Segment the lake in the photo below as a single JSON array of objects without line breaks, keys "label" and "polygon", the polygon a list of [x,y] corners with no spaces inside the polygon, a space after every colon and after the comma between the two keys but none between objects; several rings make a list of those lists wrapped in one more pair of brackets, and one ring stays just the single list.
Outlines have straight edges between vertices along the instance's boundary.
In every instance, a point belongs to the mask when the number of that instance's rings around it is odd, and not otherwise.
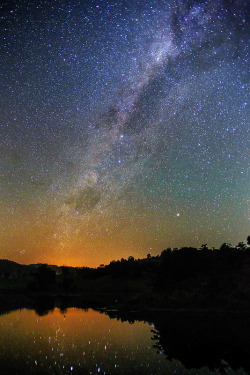
[{"label": "lake", "polygon": [[[90,374],[105,375],[121,374],[128,375],[140,374],[144,375],[173,374],[214,374],[215,370],[207,367],[206,363],[198,360],[203,356],[192,347],[192,337],[189,345],[187,340],[179,334],[176,324],[181,328],[181,324],[173,320],[173,325],[176,330],[176,335],[180,342],[173,342],[171,329],[166,325],[166,329],[169,334],[170,341],[167,341],[174,351],[173,354],[162,346],[168,338],[161,326],[162,322],[158,324],[159,331],[153,323],[128,318],[130,322],[125,319],[117,319],[117,311],[101,312],[91,309],[73,308],[61,309],[57,308],[42,314],[30,309],[23,308],[0,315],[0,375],[29,374]],[[246,374],[237,361],[235,371],[227,368],[228,374]],[[207,339],[205,335],[204,344],[205,357],[210,358],[206,344]],[[188,369],[184,367],[185,357],[184,352],[187,356]],[[191,356],[199,356],[195,362]],[[171,326],[171,319],[163,319],[169,321],[169,327]],[[184,326],[189,323],[182,319]],[[218,344],[215,337],[214,348]],[[191,366],[188,362],[191,358]]]}]

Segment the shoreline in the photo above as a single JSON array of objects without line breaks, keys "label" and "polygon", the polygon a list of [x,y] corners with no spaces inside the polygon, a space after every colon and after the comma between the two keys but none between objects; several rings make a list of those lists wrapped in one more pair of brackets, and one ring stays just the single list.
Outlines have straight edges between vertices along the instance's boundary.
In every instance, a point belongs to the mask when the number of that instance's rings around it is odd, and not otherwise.
[{"label": "shoreline", "polygon": [[[41,296],[43,301],[42,305],[47,305],[48,310],[56,308],[62,309],[66,308],[80,308],[84,309],[88,308],[96,310],[100,312],[128,314],[134,316],[147,314],[154,315],[158,314],[163,315],[183,315],[187,316],[206,315],[220,316],[229,315],[235,316],[240,315],[244,316],[245,315],[249,316],[250,312],[250,309],[243,309],[241,310],[216,308],[212,309],[208,308],[172,308],[157,306],[146,307],[142,305],[135,305],[131,306],[128,304],[123,303],[111,304],[100,304],[99,300],[93,298],[93,293],[90,300],[86,295],[78,293],[61,293],[47,292],[15,291],[0,290],[0,313],[6,313],[18,309],[34,309],[40,305],[41,305]],[[2,301],[3,297],[8,306],[8,300],[11,306],[10,310],[7,308],[2,309]],[[106,297],[104,293],[102,297]]]}]

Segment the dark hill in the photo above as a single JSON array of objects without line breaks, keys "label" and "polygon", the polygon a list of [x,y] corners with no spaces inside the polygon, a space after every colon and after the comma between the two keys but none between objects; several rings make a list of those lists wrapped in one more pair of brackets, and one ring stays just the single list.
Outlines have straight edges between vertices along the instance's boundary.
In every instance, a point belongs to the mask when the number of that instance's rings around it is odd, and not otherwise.
[{"label": "dark hill", "polygon": [[[27,274],[36,273],[38,270],[43,264],[35,264],[25,265],[14,262],[7,259],[0,259],[0,275],[7,275],[9,276],[14,274],[18,275],[23,274]],[[59,267],[55,265],[48,265],[48,267],[58,273],[59,272],[60,274],[60,267]]]},{"label": "dark hill", "polygon": [[0,259],[0,274],[10,273],[8,274],[14,273],[18,273],[26,270],[27,268],[27,266],[26,265],[22,265],[13,261],[12,261],[5,259]]},{"label": "dark hill", "polygon": [[224,243],[219,250],[209,249],[204,244],[199,250],[194,248],[169,249],[162,251],[161,255],[153,257],[149,254],[146,259],[135,259],[131,257],[112,262],[108,265],[96,268],[98,269],[48,266],[44,264],[26,266],[5,260],[0,260],[0,291],[17,292],[53,293],[55,295],[72,295],[80,297],[86,302],[99,307],[106,306],[112,306],[117,308],[136,309],[161,309],[199,311],[203,310],[210,311],[250,311],[250,248],[242,245],[234,248]]}]

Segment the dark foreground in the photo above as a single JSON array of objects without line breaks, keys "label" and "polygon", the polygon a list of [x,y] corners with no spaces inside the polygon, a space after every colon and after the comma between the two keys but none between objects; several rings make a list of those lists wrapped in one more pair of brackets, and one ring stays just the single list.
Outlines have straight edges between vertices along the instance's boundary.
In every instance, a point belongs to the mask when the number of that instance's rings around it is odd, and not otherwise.
[{"label": "dark foreground", "polygon": [[25,294],[36,293],[59,295],[65,294],[77,296],[91,306],[120,308],[124,310],[161,309],[172,311],[182,311],[224,313],[232,312],[237,313],[250,312],[250,248],[241,243],[235,249],[224,243],[219,250],[209,249],[204,244],[199,250],[192,248],[185,248],[173,250],[169,249],[163,251],[160,256],[150,257],[150,253],[146,259],[136,260],[132,257],[111,262],[107,267],[102,265],[96,269],[86,268],[61,267],[44,265],[22,265],[6,260],[0,260],[0,294],[19,293]]},{"label": "dark foreground", "polygon": [[136,321],[143,321],[148,322],[155,326],[152,330],[152,344],[157,350],[165,352],[166,359],[179,361],[187,369],[199,369],[204,367],[208,367],[210,371],[218,373],[229,373],[234,374],[237,370],[237,374],[250,373],[250,314],[242,314],[229,313],[225,314],[207,313],[202,313],[172,312],[161,310],[146,309],[129,311],[94,306],[90,306],[80,297],[75,297],[67,295],[59,296],[35,294],[27,294],[9,295],[5,294],[0,296],[0,304],[1,314],[7,313],[14,310],[27,308],[35,310],[37,315],[44,316],[52,312],[57,306],[66,317],[68,308],[75,307],[85,309],[91,307],[100,312],[107,315],[111,318],[129,322],[132,324]]}]

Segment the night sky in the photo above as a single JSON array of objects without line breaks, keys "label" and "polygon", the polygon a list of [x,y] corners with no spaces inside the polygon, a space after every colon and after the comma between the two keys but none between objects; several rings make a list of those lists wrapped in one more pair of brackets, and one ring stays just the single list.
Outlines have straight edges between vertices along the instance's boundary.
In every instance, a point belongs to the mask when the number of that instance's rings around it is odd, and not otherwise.
[{"label": "night sky", "polygon": [[156,255],[167,247],[198,246],[204,243],[218,248],[224,241],[235,245],[247,238],[249,226],[249,171],[247,133],[249,125],[249,31],[247,1],[116,0],[75,0],[45,1],[2,1],[1,12],[1,45],[0,184],[0,257],[23,263],[47,262],[51,264],[81,266],[95,266],[128,256],[144,257],[149,253]]}]

